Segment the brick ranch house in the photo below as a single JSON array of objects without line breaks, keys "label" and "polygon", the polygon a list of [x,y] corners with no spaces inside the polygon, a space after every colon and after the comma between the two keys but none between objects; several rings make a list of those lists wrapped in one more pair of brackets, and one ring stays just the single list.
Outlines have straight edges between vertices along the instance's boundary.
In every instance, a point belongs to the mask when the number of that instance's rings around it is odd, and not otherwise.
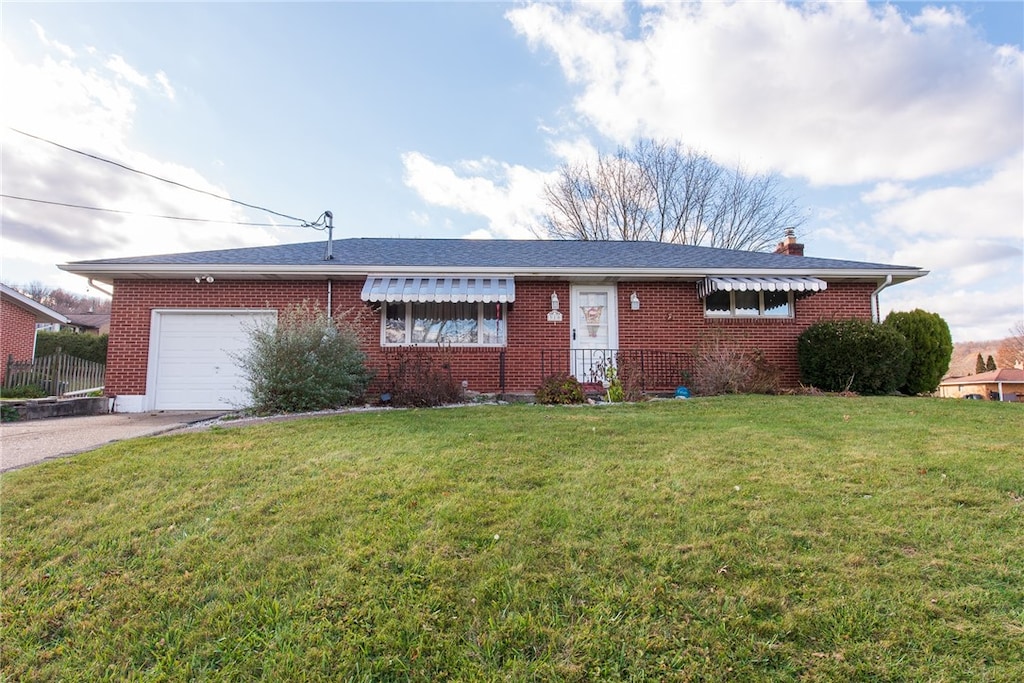
[{"label": "brick ranch house", "polygon": [[531,393],[548,375],[570,371],[586,382],[601,378],[608,363],[629,363],[640,369],[646,391],[670,391],[680,384],[694,346],[710,337],[747,349],[758,348],[781,372],[783,385],[795,387],[799,379],[795,340],[808,325],[825,318],[877,318],[877,297],[882,288],[926,275],[920,268],[805,257],[802,246],[790,235],[773,254],[648,242],[359,238],[286,245],[73,262],[61,269],[114,286],[105,389],[119,412],[171,409],[226,409],[246,404],[244,382],[231,358],[246,345],[252,323],[305,300],[335,314],[357,314],[370,364],[383,378],[399,357],[415,346],[418,353],[442,355],[445,367],[470,390],[486,393]]},{"label": "brick ranch house", "polygon": [[21,361],[29,361],[35,359],[36,337],[36,323],[65,324],[69,322],[67,317],[5,285],[0,284],[0,385],[5,380],[8,360]]}]

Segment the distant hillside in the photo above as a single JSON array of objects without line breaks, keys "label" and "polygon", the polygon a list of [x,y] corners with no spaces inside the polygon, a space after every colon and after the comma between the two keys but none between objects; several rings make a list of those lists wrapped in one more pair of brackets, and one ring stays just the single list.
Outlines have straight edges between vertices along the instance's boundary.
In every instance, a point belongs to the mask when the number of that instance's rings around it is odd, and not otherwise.
[{"label": "distant hillside", "polygon": [[972,341],[955,343],[949,370],[945,375],[950,376],[963,376],[975,373],[977,356],[979,352],[985,360],[990,354],[995,360],[1000,344],[1005,340],[997,339],[984,341]]}]

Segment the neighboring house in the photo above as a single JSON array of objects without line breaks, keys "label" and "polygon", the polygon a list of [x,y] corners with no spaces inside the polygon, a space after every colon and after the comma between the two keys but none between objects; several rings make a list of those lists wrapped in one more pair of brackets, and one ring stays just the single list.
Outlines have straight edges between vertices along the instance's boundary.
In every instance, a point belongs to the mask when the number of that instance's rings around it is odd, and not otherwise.
[{"label": "neighboring house", "polygon": [[670,391],[683,382],[695,345],[716,341],[741,349],[759,349],[780,372],[785,387],[799,384],[796,339],[809,324],[829,318],[877,319],[877,294],[882,288],[926,275],[920,268],[805,257],[792,236],[773,254],[647,242],[512,240],[357,239],[77,262],[59,266],[64,270],[114,286],[106,387],[118,412],[158,409],[220,409],[246,404],[247,395],[234,356],[248,344],[248,330],[257,320],[274,318],[283,307],[307,301],[335,314],[347,312],[361,327],[370,364],[382,378],[411,347],[432,355],[471,391],[490,393],[530,393],[549,375],[562,371],[575,373],[581,380],[600,380],[606,363],[630,364],[642,373],[645,390]]},{"label": "neighboring house", "polygon": [[0,284],[0,355],[0,384],[6,376],[7,361],[12,358],[16,361],[29,361],[35,358],[36,331],[37,323],[50,323],[63,324],[68,322],[67,317],[5,285]]},{"label": "neighboring house", "polygon": [[944,398],[961,398],[967,396],[981,396],[984,400],[1020,401],[1024,395],[1024,370],[1014,368],[1010,369],[1003,368],[992,371],[961,377],[943,379],[939,386],[939,395]]},{"label": "neighboring house", "polygon": [[88,334],[100,335],[109,333],[111,315],[108,313],[72,313],[67,315],[69,323],[63,326],[62,329],[69,329],[79,333]]}]

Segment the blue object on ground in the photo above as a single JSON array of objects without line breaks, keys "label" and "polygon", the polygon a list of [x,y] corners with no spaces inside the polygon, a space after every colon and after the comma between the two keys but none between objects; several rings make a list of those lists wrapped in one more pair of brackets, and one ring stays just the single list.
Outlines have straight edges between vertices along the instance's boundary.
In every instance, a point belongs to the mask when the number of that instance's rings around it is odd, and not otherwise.
[{"label": "blue object on ground", "polygon": [[688,388],[683,386],[678,386],[675,391],[675,398],[689,398],[691,394]]}]

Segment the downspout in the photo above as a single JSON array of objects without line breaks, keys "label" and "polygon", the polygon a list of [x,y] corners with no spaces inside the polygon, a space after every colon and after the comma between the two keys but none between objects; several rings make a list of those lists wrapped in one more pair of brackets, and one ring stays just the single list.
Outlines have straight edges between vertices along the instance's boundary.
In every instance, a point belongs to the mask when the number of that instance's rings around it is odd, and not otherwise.
[{"label": "downspout", "polygon": [[880,322],[880,316],[878,296],[881,291],[891,285],[893,278],[892,274],[887,274],[884,281],[873,291],[871,296],[872,316],[872,321],[876,323]]},{"label": "downspout", "polygon": [[329,277],[327,280],[327,308],[328,318],[333,319],[332,298],[332,281]]},{"label": "downspout", "polygon": [[101,287],[95,283],[93,279],[89,278],[87,282],[89,286],[113,298],[113,293],[106,290]]}]

